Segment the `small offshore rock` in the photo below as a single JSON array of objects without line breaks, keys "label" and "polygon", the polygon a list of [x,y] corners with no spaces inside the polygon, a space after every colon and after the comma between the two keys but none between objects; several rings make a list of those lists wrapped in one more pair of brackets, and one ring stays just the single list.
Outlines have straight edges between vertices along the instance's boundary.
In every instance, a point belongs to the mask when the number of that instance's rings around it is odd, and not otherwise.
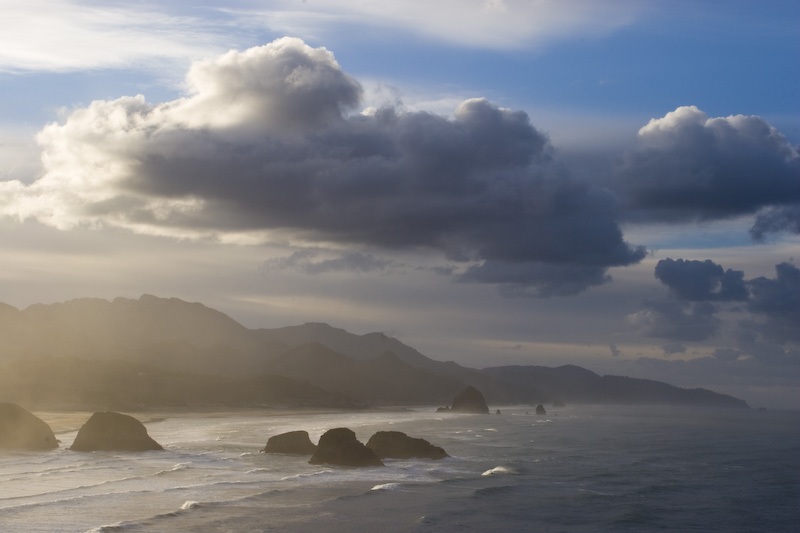
[{"label": "small offshore rock", "polygon": [[547,414],[545,409],[543,405],[542,404],[538,404],[536,408],[536,414],[539,415],[545,415]]}]

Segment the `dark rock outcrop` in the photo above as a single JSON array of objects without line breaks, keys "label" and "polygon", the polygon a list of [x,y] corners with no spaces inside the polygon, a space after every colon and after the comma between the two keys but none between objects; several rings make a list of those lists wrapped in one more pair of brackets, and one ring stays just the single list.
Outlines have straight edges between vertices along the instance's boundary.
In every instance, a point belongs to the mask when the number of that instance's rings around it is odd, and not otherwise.
[{"label": "dark rock outcrop", "polygon": [[309,461],[309,464],[328,464],[344,466],[384,466],[382,461],[373,451],[357,440],[354,432],[347,428],[337,428],[329,430],[321,436],[317,449]]},{"label": "dark rock outcrop", "polygon": [[265,448],[260,452],[265,453],[273,453],[303,455],[313,455],[317,448],[310,440],[308,432],[303,430],[297,430],[284,433],[270,437],[267,442]]},{"label": "dark rock outcrop", "polygon": [[539,415],[547,415],[546,410],[542,404],[538,404],[536,407],[536,414]]},{"label": "dark rock outcrop", "polygon": [[443,448],[433,445],[425,439],[410,437],[403,432],[395,431],[379,431],[372,436],[366,444],[367,448],[373,450],[378,457],[382,459],[391,458],[403,459],[418,458],[441,459],[449,456]]},{"label": "dark rock outcrop", "polygon": [[468,386],[454,398],[451,411],[463,413],[488,414],[489,410],[484,397],[482,393],[472,386]]},{"label": "dark rock outcrop", "polygon": [[0,403],[0,449],[50,450],[58,447],[58,442],[52,430],[47,423],[15,403]]},{"label": "dark rock outcrop", "polygon": [[149,436],[145,427],[141,422],[132,416],[114,412],[95,412],[80,429],[70,450],[77,451],[136,451],[163,450],[162,446]]}]

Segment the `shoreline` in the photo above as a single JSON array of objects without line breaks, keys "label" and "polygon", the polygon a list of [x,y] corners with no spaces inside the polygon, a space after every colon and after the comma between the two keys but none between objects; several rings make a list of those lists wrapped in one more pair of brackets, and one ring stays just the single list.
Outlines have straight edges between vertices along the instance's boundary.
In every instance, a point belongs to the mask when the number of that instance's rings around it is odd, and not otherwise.
[{"label": "shoreline", "polygon": [[[198,408],[189,408],[137,411],[117,411],[134,417],[145,425],[162,421],[173,418],[222,418],[236,416],[252,416],[281,417],[311,415],[330,415],[352,413],[386,413],[409,412],[415,410],[408,406],[379,406],[359,409],[347,408],[295,407],[255,407],[229,408],[218,407]],[[33,413],[48,424],[56,435],[77,431],[94,413],[102,410],[51,410],[33,411]],[[430,406],[417,406],[422,409],[435,408]]]}]

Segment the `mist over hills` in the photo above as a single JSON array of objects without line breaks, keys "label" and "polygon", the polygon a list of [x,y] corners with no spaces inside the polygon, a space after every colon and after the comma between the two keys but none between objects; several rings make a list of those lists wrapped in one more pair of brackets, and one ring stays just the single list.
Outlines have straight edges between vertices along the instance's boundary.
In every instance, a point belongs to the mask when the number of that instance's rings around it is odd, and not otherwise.
[{"label": "mist over hills", "polygon": [[43,408],[134,408],[292,405],[351,407],[381,404],[448,404],[459,391],[470,384],[483,392],[489,404],[569,402],[586,403],[652,403],[746,407],[745,401],[702,389],[683,389],[660,382],[614,376],[601,376],[571,364],[555,368],[532,366],[471,369],[452,362],[435,361],[396,339],[377,332],[359,336],[326,324],[315,323],[272,329],[248,329],[222,313],[198,303],[145,295],[138,299],[78,299],[50,305],[36,304],[22,310],[0,303],[0,401],[14,401]]}]

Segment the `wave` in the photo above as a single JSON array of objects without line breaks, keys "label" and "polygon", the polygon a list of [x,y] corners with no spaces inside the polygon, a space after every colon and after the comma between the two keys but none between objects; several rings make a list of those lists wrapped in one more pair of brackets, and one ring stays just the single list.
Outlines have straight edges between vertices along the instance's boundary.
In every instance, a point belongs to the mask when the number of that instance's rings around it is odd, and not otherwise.
[{"label": "wave", "polygon": [[149,531],[150,530],[166,531],[170,529],[157,524],[170,519],[185,516],[197,510],[203,509],[220,508],[239,505],[252,501],[259,501],[266,496],[287,491],[271,490],[236,498],[224,500],[203,502],[192,500],[187,500],[175,510],[157,514],[149,517],[134,521],[123,521],[113,524],[104,525],[90,530],[85,533],[105,533],[118,531],[141,530]]},{"label": "wave", "polygon": [[323,470],[310,473],[303,473],[286,476],[280,479],[280,481],[290,481],[299,480],[318,477],[332,474],[335,471],[331,470]]},{"label": "wave", "polygon": [[[86,494],[59,499],[25,503],[0,508],[0,515],[17,512],[22,509],[29,509],[39,507],[43,508],[53,506],[60,506],[66,504],[72,504],[85,500],[109,497],[115,497],[136,494],[152,494],[151,490],[142,489],[144,490],[133,490],[110,493],[90,494]],[[66,492],[75,489],[65,489],[60,491],[56,491],[53,493]]]},{"label": "wave", "polygon": [[381,484],[373,486],[370,490],[373,491],[397,491],[402,490],[402,486],[398,483],[384,483],[386,484]]},{"label": "wave", "polygon": [[482,473],[482,476],[503,475],[515,475],[519,474],[519,471],[513,468],[506,466],[497,466]]},{"label": "wave", "polygon": [[140,521],[124,521],[109,525],[103,525],[88,531],[87,533],[102,533],[118,531],[123,531],[142,528],[164,519],[181,516],[192,510],[197,509],[206,505],[196,501],[186,501],[177,510],[164,513],[158,514]]},{"label": "wave", "polygon": [[185,470],[191,467],[193,463],[177,463],[170,469],[160,471],[155,474],[155,476],[160,476],[168,474],[179,471]]},{"label": "wave", "polygon": [[[112,480],[107,480],[93,484],[81,485],[73,487],[42,492],[32,495],[5,497],[1,501],[7,501],[27,499],[34,497],[38,497],[51,496],[59,494],[91,489],[108,485],[143,479],[150,476],[133,476],[131,477],[123,478]],[[101,495],[110,494],[115,494],[131,492],[141,492],[139,491],[119,491],[121,492],[105,493]],[[12,507],[3,507],[0,511],[11,508]],[[41,502],[42,504],[51,503],[51,501]],[[89,494],[84,496],[96,496],[93,494]]]}]

